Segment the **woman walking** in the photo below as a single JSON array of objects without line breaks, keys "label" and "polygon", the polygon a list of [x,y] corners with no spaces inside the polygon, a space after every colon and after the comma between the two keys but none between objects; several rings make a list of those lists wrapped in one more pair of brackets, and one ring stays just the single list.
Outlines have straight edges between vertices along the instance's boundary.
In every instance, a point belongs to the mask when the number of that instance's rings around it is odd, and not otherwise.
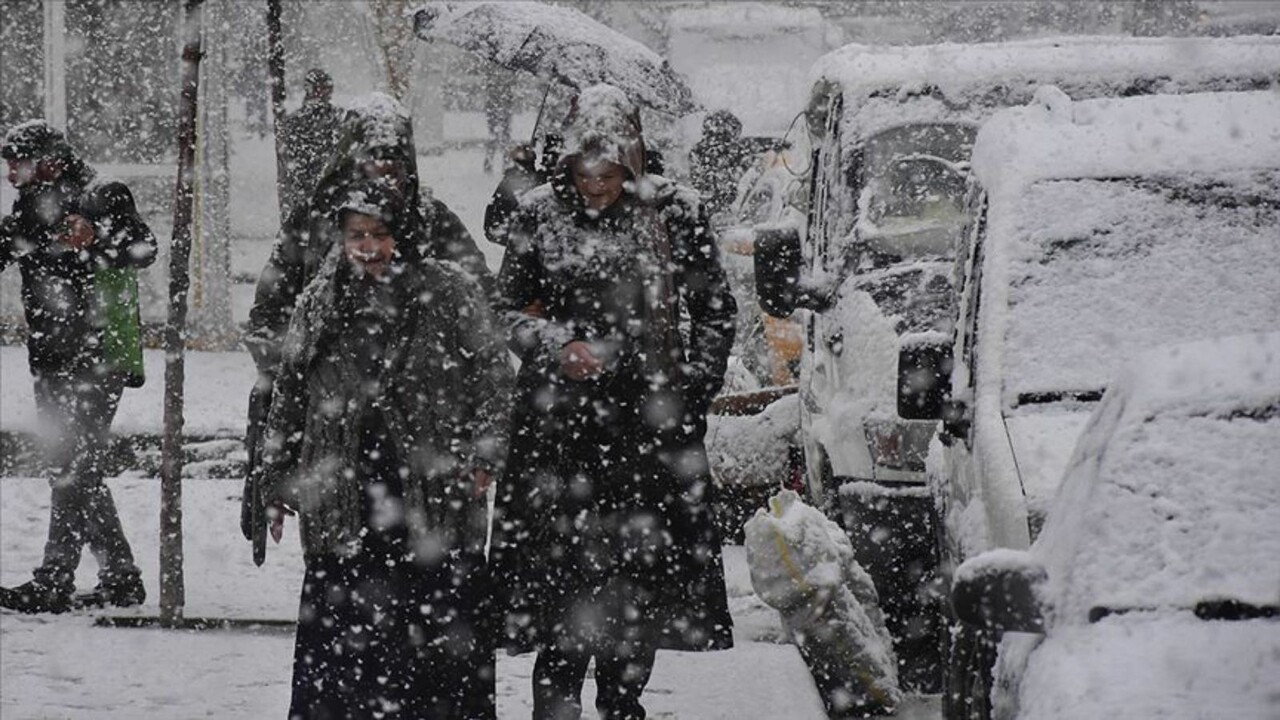
[{"label": "woman walking", "polygon": [[298,511],[306,564],[295,652],[290,718],[493,718],[492,630],[481,616],[488,592],[483,555],[487,528],[486,486],[502,460],[510,370],[479,284],[448,266],[414,256],[414,243],[404,241],[408,206],[385,182],[363,181],[349,187],[334,213],[341,235],[301,296],[286,339],[269,417],[256,499],[277,513]]},{"label": "woman walking", "polygon": [[522,364],[518,375],[507,478],[498,493],[491,557],[510,651],[538,651],[533,687],[536,720],[579,718],[581,689],[589,661],[596,661],[597,707],[603,719],[630,720],[646,716],[640,701],[658,649],[715,650],[732,645],[719,541],[711,517],[712,490],[702,441],[707,407],[720,386],[733,334],[734,305],[705,215],[693,191],[644,172],[644,146],[636,107],[618,89],[603,84],[585,90],[579,97],[566,134],[566,151],[550,183],[526,192],[512,221],[509,246],[499,278],[500,315]]}]

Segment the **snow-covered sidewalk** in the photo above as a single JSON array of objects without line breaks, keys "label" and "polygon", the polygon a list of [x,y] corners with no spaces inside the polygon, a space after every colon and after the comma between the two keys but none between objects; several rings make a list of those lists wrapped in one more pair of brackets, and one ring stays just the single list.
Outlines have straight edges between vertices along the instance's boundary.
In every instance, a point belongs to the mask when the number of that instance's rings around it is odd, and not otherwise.
[{"label": "snow-covered sidewalk", "polygon": [[[0,613],[0,716],[7,718],[216,718],[283,717],[288,707],[292,632],[175,631],[95,628],[92,614],[32,617]],[[662,653],[646,697],[653,717],[708,719],[823,718],[820,701],[795,647],[774,642],[780,635],[776,615],[752,594],[741,547],[730,547],[728,553],[733,610],[737,619],[738,648],[721,653]],[[249,545],[238,535],[239,484],[233,481],[207,480],[184,483],[186,612],[188,617],[294,618],[303,565],[295,525],[288,525],[284,543],[270,548],[267,563],[259,569],[252,564]],[[47,518],[48,487],[40,478],[0,478],[0,583],[24,582],[40,555]],[[125,477],[109,481],[143,572],[150,600],[137,614],[157,613],[159,490],[155,480]],[[501,718],[529,717],[532,656],[499,659],[499,706]],[[82,587],[92,587],[96,565],[86,558],[77,580]]]}]

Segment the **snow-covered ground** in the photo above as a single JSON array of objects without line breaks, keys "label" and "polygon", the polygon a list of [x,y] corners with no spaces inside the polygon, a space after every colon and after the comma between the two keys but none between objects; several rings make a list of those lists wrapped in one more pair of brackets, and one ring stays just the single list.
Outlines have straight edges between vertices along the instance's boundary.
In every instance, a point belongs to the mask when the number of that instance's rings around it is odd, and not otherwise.
[{"label": "snow-covered ground", "polygon": [[[24,616],[4,612],[0,617],[0,718],[20,720],[31,718],[199,718],[282,717],[287,709],[292,647],[291,629],[260,632],[143,630],[94,627],[92,615]],[[726,547],[727,579],[738,647],[722,653],[662,653],[646,696],[652,718],[761,720],[824,718],[821,702],[797,650],[783,641],[778,617],[752,591],[743,547]],[[289,619],[295,618],[303,564],[295,525],[288,526],[284,543],[270,548],[266,565],[256,568],[238,529],[240,481],[208,479],[183,483],[186,617]],[[254,371],[246,353],[187,353],[187,430],[189,434],[237,434],[242,431],[246,399]],[[24,583],[40,557],[47,524],[49,492],[44,478],[0,478],[0,585]],[[157,614],[159,486],[155,479],[127,476],[109,481],[147,585],[148,603],[130,614]],[[35,419],[23,347],[0,349],[0,428],[13,433],[30,429]],[[152,434],[160,432],[164,362],[160,351],[147,351],[148,384],[125,393],[115,427],[116,432]],[[528,717],[533,656],[499,658],[499,718]],[[938,717],[936,698],[910,698],[897,717]],[[97,566],[87,553],[77,580],[80,587],[92,587]],[[585,700],[590,707],[594,688],[588,682]]]}]

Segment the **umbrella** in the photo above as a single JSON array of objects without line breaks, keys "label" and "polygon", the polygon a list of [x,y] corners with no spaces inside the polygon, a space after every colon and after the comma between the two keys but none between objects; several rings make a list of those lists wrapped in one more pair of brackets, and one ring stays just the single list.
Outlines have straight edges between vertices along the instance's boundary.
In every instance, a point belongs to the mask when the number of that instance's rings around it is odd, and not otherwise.
[{"label": "umbrella", "polygon": [[443,40],[510,69],[523,71],[579,89],[603,82],[615,85],[638,103],[659,111],[681,116],[699,110],[684,79],[669,67],[668,63],[649,48],[575,10],[538,2],[515,2],[432,2],[415,12],[415,33],[424,40]]}]

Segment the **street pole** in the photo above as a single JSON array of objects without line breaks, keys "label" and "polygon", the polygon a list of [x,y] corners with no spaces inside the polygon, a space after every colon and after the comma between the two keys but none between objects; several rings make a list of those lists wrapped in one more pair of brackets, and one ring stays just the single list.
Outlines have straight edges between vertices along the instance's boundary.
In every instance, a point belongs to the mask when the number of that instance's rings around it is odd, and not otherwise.
[{"label": "street pole", "polygon": [[284,150],[284,140],[282,135],[286,96],[285,73],[285,63],[281,25],[281,0],[267,0],[266,20],[268,37],[268,72],[273,119],[273,129],[275,141],[277,178],[277,195],[281,226],[288,220],[285,216],[285,198],[286,166]]},{"label": "street pole", "polygon": [[181,478],[183,463],[182,457],[185,330],[189,284],[189,261],[192,242],[197,104],[201,55],[201,0],[184,0],[182,28],[183,43],[178,126],[178,168],[175,192],[173,232],[170,255],[170,303],[164,336],[166,357],[161,479],[160,560],[160,624],[166,627],[175,627],[182,623],[185,601],[183,569],[182,502]]},{"label": "street pole", "polygon": [[66,47],[65,38],[65,0],[43,0],[44,74],[44,117],[49,124],[64,131],[67,131],[66,75],[65,68]]}]

